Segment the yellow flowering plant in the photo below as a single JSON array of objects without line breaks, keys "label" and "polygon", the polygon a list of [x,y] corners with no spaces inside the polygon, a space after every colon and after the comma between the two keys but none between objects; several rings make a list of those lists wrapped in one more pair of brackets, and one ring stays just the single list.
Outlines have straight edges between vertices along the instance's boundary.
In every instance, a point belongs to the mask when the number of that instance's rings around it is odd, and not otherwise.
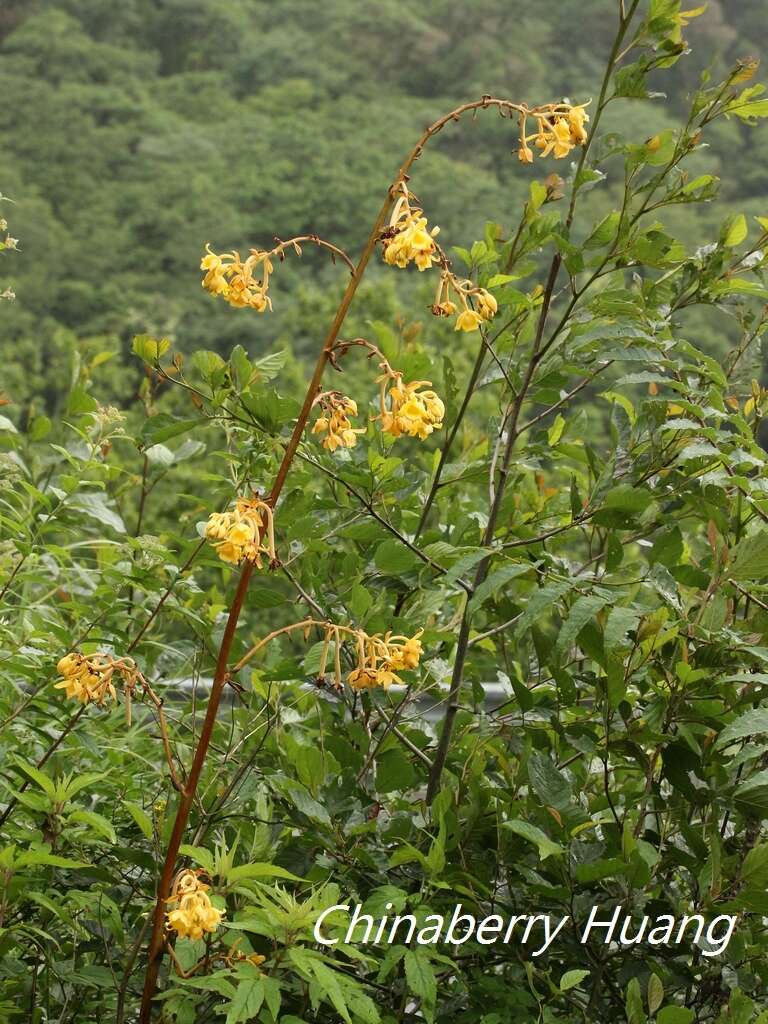
[{"label": "yellow flowering plant", "polygon": [[212,905],[209,893],[210,887],[201,881],[199,871],[183,870],[177,876],[173,883],[170,896],[165,900],[168,908],[166,914],[167,928],[181,938],[199,940],[207,933],[216,933],[225,913]]},{"label": "yellow flowering plant", "polygon": [[277,566],[278,560],[275,546],[274,519],[271,507],[265,502],[255,497],[238,497],[231,508],[221,513],[211,513],[204,527],[204,535],[212,544],[220,559],[228,564],[239,565],[245,560],[262,569],[262,554],[267,556],[271,567]]},{"label": "yellow flowering plant", "polygon": [[[259,652],[278,637],[300,632],[307,640],[314,628],[322,633],[318,666],[315,677],[318,682],[325,683],[330,660],[331,681],[336,690],[342,690],[344,677],[352,691],[368,690],[378,687],[386,689],[394,683],[404,683],[396,673],[418,669],[423,651],[421,640],[424,630],[420,629],[410,637],[390,632],[369,634],[363,629],[311,618],[307,618],[275,630],[252,646],[233,668],[233,673],[238,672]],[[345,642],[353,667],[345,674],[341,663]]]},{"label": "yellow flowering plant", "polygon": [[312,433],[323,435],[322,446],[332,453],[339,447],[350,448],[356,446],[358,434],[365,434],[365,428],[354,428],[350,418],[358,415],[357,403],[352,399],[336,391],[320,393],[315,399],[313,405],[319,407],[320,413],[313,426]]},{"label": "yellow flowering plant", "polygon": [[403,268],[413,262],[421,272],[429,269],[433,263],[440,262],[441,256],[435,240],[440,229],[436,226],[429,231],[426,217],[420,207],[411,205],[412,196],[404,181],[400,187],[400,193],[394,205],[387,228],[380,235],[383,245],[383,256],[386,263]]},{"label": "yellow flowering plant", "polygon": [[[426,1020],[527,1019],[750,1019],[768,1008],[760,990],[760,891],[745,881],[762,856],[760,723],[766,601],[764,574],[765,454],[757,437],[766,402],[756,351],[768,324],[764,301],[766,234],[735,214],[710,244],[690,249],[662,228],[663,209],[713,197],[713,182],[684,172],[717,112],[756,117],[763,100],[736,89],[744,64],[730,82],[699,93],[688,125],[643,142],[590,146],[607,104],[638,88],[639,71],[608,79],[595,104],[530,106],[484,96],[432,123],[394,176],[340,298],[304,389],[285,398],[302,371],[298,358],[259,348],[270,321],[217,310],[240,344],[182,355],[184,340],[137,338],[145,370],[122,438],[96,429],[111,413],[91,407],[87,366],[72,396],[63,435],[35,441],[47,424],[5,433],[20,497],[5,495],[0,559],[7,690],[0,697],[5,762],[0,786],[0,993],[34,1014],[139,1023],[339,1018],[362,1024],[409,1016]],[[458,892],[472,915],[496,913],[513,880],[519,913],[611,919],[618,896],[642,914],[663,896],[681,912],[738,912],[742,936],[712,962],[686,945],[642,951],[620,942],[609,957],[565,927],[544,957],[468,939],[459,958],[450,944],[413,942],[404,928],[390,958],[373,943],[351,960],[342,906],[386,907],[419,926],[430,914],[451,916]],[[428,201],[420,203],[410,185],[418,155],[442,129],[489,108],[532,160],[526,200],[468,248],[441,248]],[[274,329],[302,354],[321,302],[333,303],[333,276],[308,291],[314,306],[283,315],[281,258],[301,254],[301,237],[247,249],[207,247],[202,264],[206,292],[241,310],[279,314]],[[684,317],[711,307],[734,320],[741,337],[726,359],[681,335]],[[642,61],[668,61],[677,19],[656,7]],[[436,319],[395,317],[415,289]],[[347,335],[344,327],[363,278],[373,284]],[[353,352],[367,356],[376,381],[365,395]],[[563,176],[537,179],[543,157],[567,160]],[[630,35],[612,51],[623,68]],[[66,800],[56,789],[64,765]]]}]

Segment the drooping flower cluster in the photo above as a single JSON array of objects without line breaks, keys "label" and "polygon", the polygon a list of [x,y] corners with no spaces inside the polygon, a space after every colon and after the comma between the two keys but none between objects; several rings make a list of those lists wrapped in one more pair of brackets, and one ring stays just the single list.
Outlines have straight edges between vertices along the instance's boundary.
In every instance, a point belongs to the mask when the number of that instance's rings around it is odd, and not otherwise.
[{"label": "drooping flower cluster", "polygon": [[206,243],[206,255],[201,259],[200,269],[206,271],[201,285],[212,295],[223,297],[231,305],[238,308],[250,307],[260,313],[272,308],[271,300],[267,293],[270,274],[273,268],[269,252],[252,248],[248,257],[242,262],[239,252],[235,251],[217,254]]},{"label": "drooping flower cluster", "polygon": [[533,163],[534,155],[529,143],[532,139],[542,158],[551,154],[557,159],[566,157],[575,146],[584,144],[587,140],[585,125],[589,118],[584,106],[572,106],[567,103],[553,108],[551,113],[538,113],[534,115],[537,123],[537,131],[531,135],[526,134],[526,115],[520,115],[520,144],[518,152],[518,159],[524,163]]},{"label": "drooping flower cluster", "polygon": [[376,380],[380,383],[380,418],[382,430],[394,437],[405,435],[425,439],[435,430],[441,428],[445,412],[444,403],[433,390],[421,390],[431,388],[431,381],[403,382],[401,373],[394,371],[387,367],[384,374]]},{"label": "drooping flower cluster", "polygon": [[403,683],[396,672],[414,669],[418,666],[422,650],[421,638],[421,629],[411,638],[400,635],[368,636],[362,632],[358,634],[358,665],[347,675],[347,681],[351,688],[358,690],[369,689],[379,686],[387,688],[394,682]]},{"label": "drooping flower cluster", "polygon": [[205,536],[213,545],[219,557],[225,562],[237,565],[246,559],[261,568],[261,554],[267,555],[271,564],[277,562],[274,535],[274,524],[271,507],[256,497],[250,498],[238,497],[233,508],[223,512],[210,514],[205,527]]},{"label": "drooping flower cluster", "polygon": [[208,892],[210,887],[199,880],[199,873],[191,870],[185,870],[179,873],[173,883],[171,894],[166,900],[167,904],[176,906],[166,912],[167,927],[182,938],[201,939],[206,932],[211,933],[216,931],[225,914],[212,905]]},{"label": "drooping flower cluster", "polygon": [[345,638],[352,642],[356,664],[346,677],[348,685],[355,690],[371,689],[380,686],[387,688],[393,683],[403,683],[397,672],[417,669],[423,650],[420,638],[424,630],[419,630],[411,637],[389,633],[369,635],[363,630],[310,620],[302,624],[308,634],[311,625],[322,625],[325,631],[317,679],[324,679],[333,644],[333,683],[338,690],[342,688],[341,648]]},{"label": "drooping flower cluster", "polygon": [[420,271],[428,270],[434,262],[439,262],[440,258],[435,240],[440,228],[428,229],[427,219],[420,207],[410,205],[410,195],[404,182],[402,184],[402,192],[393,208],[388,227],[381,235],[384,246],[384,260],[389,264],[404,268],[411,262],[415,263]]},{"label": "drooping flower cluster", "polygon": [[320,407],[321,412],[312,429],[312,434],[325,434],[321,444],[332,453],[340,447],[350,448],[355,446],[358,434],[365,433],[365,428],[354,428],[349,418],[358,414],[357,404],[354,400],[337,392],[326,392],[317,396],[313,404]]},{"label": "drooping flower cluster", "polygon": [[[492,320],[498,309],[497,299],[487,289],[473,285],[472,281],[459,279],[448,270],[444,269],[440,279],[431,311],[435,316],[446,317],[459,313],[456,317],[455,330],[469,332],[477,330],[482,323]],[[470,300],[474,300],[474,308],[470,304]]]},{"label": "drooping flower cluster", "polygon": [[65,689],[67,698],[79,700],[83,704],[94,703],[101,706],[108,700],[113,702],[117,700],[117,693],[113,680],[117,676],[125,685],[133,686],[138,676],[138,671],[134,662],[128,658],[118,659],[106,654],[98,653],[87,656],[77,652],[71,652],[60,659],[56,667],[62,678],[53,687],[57,689]]}]

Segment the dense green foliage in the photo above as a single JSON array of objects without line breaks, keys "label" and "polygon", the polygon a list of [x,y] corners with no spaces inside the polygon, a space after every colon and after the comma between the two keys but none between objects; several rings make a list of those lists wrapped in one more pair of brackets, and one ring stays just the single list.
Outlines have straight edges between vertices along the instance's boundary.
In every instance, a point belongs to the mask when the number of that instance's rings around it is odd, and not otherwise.
[{"label": "dense green foliage", "polygon": [[[131,708],[79,706],[54,687],[60,657],[73,650],[132,658],[165,704],[174,767],[186,779],[238,576],[200,537],[206,517],[252,489],[270,491],[307,386],[303,363],[318,351],[349,271],[312,247],[274,268],[274,314],[225,308],[197,287],[201,243],[248,245],[311,229],[359,253],[394,172],[430,114],[490,89],[537,102],[589,93],[594,137],[568,161],[517,163],[513,123],[488,110],[447,129],[416,165],[411,182],[457,271],[491,290],[500,308],[481,332],[465,334],[425,312],[438,274],[396,270],[375,257],[340,337],[364,334],[408,380],[431,379],[447,405],[444,427],[427,440],[387,437],[376,419],[376,362],[352,348],[323,381],[356,399],[365,435],[334,455],[305,433],[274,514],[279,562],[254,573],[234,640],[227,687],[179,862],[201,867],[226,920],[206,941],[176,940],[180,976],[165,953],[156,1013],[173,1023],[345,1024],[557,1022],[564,1024],[765,1024],[768,777],[768,465],[759,438],[768,398],[759,383],[768,296],[765,274],[768,219],[757,217],[768,104],[747,61],[699,82],[681,35],[725,56],[764,4],[741,3],[730,26],[713,11],[685,27],[678,0],[560,5],[521,20],[496,2],[479,5],[470,25],[456,6],[432,1],[414,15],[401,4],[125,3],[118,8],[87,0],[5,6],[2,10],[2,180],[18,252],[3,252],[1,270],[19,297],[0,306],[11,404],[1,419],[0,603],[0,1014],[12,1021],[137,1021],[157,881],[179,803],[163,754],[157,709],[137,691]],[[541,957],[528,945],[317,944],[312,930],[320,912],[339,902],[449,917],[458,899],[473,913],[570,915],[573,923]],[[423,634],[424,656],[400,689],[334,690],[320,672],[323,629],[283,633],[235,670],[252,643],[307,616],[376,633]],[[733,941],[716,957],[692,943],[612,946],[578,939],[591,907],[611,913],[738,915]],[[496,680],[507,698],[489,711],[482,685]],[[529,42],[525,55],[510,57],[508,35]],[[339,660],[345,678],[357,655],[346,644]],[[380,55],[380,75],[370,82],[371,53]],[[722,203],[716,170],[729,166]],[[325,931],[345,935],[341,914]]]},{"label": "dense green foliage", "polygon": [[[423,125],[466,98],[494,92],[533,103],[539,97],[595,98],[614,29],[612,0],[567,0],[529,5],[483,0],[468,12],[445,0],[428,0],[415,6],[404,1],[337,0],[328,6],[308,0],[273,3],[262,0],[131,0],[112,6],[96,0],[6,0],[0,12],[0,176],[3,191],[15,199],[14,232],[25,240],[11,279],[19,298],[2,322],[3,387],[20,406],[40,395],[48,412],[61,405],[61,377],[71,375],[73,352],[80,350],[85,364],[101,350],[113,353],[101,380],[122,403],[134,397],[138,380],[128,355],[131,334],[144,331],[173,336],[183,352],[202,346],[226,353],[239,341],[250,351],[274,341],[300,355],[314,349],[322,314],[329,315],[338,295],[338,277],[315,269],[283,274],[279,304],[270,322],[251,323],[195,294],[189,277],[203,241],[242,247],[311,230],[353,249],[376,211],[380,190]],[[509,160],[514,135],[486,117],[448,132],[425,154],[418,192],[437,220],[460,238],[478,237],[489,218],[509,227],[535,173]],[[628,112],[635,121],[635,138],[646,138],[663,124],[680,124],[701,66],[714,60],[715,74],[755,49],[755,28],[766,19],[765,0],[711,1],[707,13],[687,29],[695,54],[650,87],[665,91],[670,99],[608,112],[609,122],[619,125]],[[757,214],[767,186],[768,142],[747,138],[737,123],[714,125],[709,148],[697,157],[701,168],[715,174],[728,165],[725,199]],[[368,315],[394,315],[403,307],[390,282],[372,289]],[[710,212],[704,208],[670,222],[693,241],[713,230]],[[610,173],[606,186],[617,194],[621,184]],[[718,322],[707,333],[713,339],[724,329]]]}]

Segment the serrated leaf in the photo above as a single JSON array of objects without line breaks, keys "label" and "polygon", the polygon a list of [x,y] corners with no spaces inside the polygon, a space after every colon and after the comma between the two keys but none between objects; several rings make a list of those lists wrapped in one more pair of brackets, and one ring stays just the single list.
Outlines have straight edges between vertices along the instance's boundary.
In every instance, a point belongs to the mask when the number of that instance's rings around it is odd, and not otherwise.
[{"label": "serrated leaf", "polygon": [[236,1024],[253,1020],[258,1013],[264,1000],[265,992],[262,978],[247,978],[240,981],[229,1005],[225,1024]]},{"label": "serrated leaf", "polygon": [[433,969],[425,953],[421,950],[409,950],[405,953],[404,962],[406,981],[410,990],[419,997],[422,1003],[422,1011],[427,1020],[433,1019],[433,1010],[436,1001],[437,985]]}]

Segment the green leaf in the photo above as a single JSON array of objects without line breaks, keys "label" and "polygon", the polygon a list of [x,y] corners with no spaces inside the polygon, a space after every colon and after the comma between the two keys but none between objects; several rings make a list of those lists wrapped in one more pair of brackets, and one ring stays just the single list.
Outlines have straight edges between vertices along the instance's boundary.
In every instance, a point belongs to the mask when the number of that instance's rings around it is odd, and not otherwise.
[{"label": "green leaf", "polygon": [[638,978],[632,978],[627,987],[626,1006],[627,1024],[646,1024],[647,1018],[643,1008],[642,998]]},{"label": "green leaf", "polygon": [[646,996],[649,1014],[654,1014],[661,1005],[664,999],[664,988],[663,983],[657,974],[652,973],[648,980]]},{"label": "green leaf", "polygon": [[747,711],[724,727],[718,736],[715,745],[715,749],[722,749],[735,740],[758,734],[768,733],[768,707],[758,707]]},{"label": "green leaf", "polygon": [[101,815],[95,812],[84,810],[77,810],[69,814],[68,819],[71,822],[86,824],[96,832],[108,839],[111,843],[115,843],[117,838],[114,828],[110,822]]},{"label": "green leaf", "polygon": [[197,350],[192,357],[192,364],[205,379],[209,378],[219,370],[226,366],[224,359],[217,352],[208,350]]},{"label": "green leaf", "polygon": [[547,434],[548,445],[551,447],[555,447],[562,437],[566,425],[566,421],[563,416],[558,414],[551,426],[549,428]]},{"label": "green leaf", "polygon": [[142,444],[145,449],[187,432],[200,425],[201,421],[197,419],[179,419],[164,413],[159,413],[150,417],[146,420],[142,429]]},{"label": "green leaf", "polygon": [[324,825],[331,825],[330,815],[324,806],[313,799],[305,787],[297,781],[289,779],[276,780],[277,787],[295,806],[299,812],[306,815],[313,820]]},{"label": "green leaf", "polygon": [[547,754],[535,750],[530,756],[527,764],[529,780],[536,794],[545,806],[550,806],[559,811],[563,811],[570,807],[573,797],[571,787],[565,774],[558,770]]},{"label": "green leaf", "polygon": [[383,794],[410,789],[417,784],[419,777],[411,762],[400,749],[393,748],[379,755],[376,761],[376,791]]},{"label": "green leaf", "polygon": [[37,767],[31,764],[17,762],[17,766],[44,791],[48,798],[55,799],[57,790],[56,783]]},{"label": "green leaf", "polygon": [[740,581],[761,580],[768,576],[768,531],[763,531],[742,539],[732,552],[728,575],[732,578]]},{"label": "green leaf", "polygon": [[619,225],[620,215],[618,211],[613,211],[605,216],[597,225],[591,234],[584,243],[584,249],[600,248],[608,244],[615,236]]},{"label": "green leaf", "polygon": [[593,594],[579,597],[572,606],[565,621],[560,629],[555,647],[556,653],[561,657],[565,656],[575,643],[580,632],[597,614],[609,601],[609,597]]},{"label": "green leaf", "polygon": [[406,981],[410,990],[419,997],[422,1003],[422,1011],[427,1020],[434,1020],[434,1009],[436,1001],[437,985],[433,969],[425,953],[421,950],[409,950],[405,953],[404,962]]},{"label": "green leaf", "polygon": [[148,840],[152,840],[154,832],[151,818],[146,813],[143,809],[136,804],[129,801],[124,801],[122,805],[129,813],[141,831]]},{"label": "green leaf", "polygon": [[561,978],[559,987],[561,992],[567,991],[579,985],[591,972],[586,969],[573,969],[564,973]]},{"label": "green leaf", "polygon": [[87,862],[70,859],[43,851],[30,851],[20,855],[15,862],[18,867],[37,866],[48,866],[73,870],[84,868],[90,866]]},{"label": "green leaf", "polygon": [[468,605],[468,612],[476,611],[488,598],[493,596],[508,582],[529,572],[536,567],[530,562],[504,565],[495,570],[476,588]]},{"label": "green leaf", "polygon": [[687,1008],[675,1006],[668,1006],[660,1010],[656,1018],[657,1024],[693,1024],[695,1017],[695,1012]]},{"label": "green leaf", "polygon": [[240,980],[229,1005],[225,1024],[236,1024],[253,1020],[258,1013],[264,1000],[265,992],[262,979],[257,977]]},{"label": "green leaf", "polygon": [[345,997],[336,973],[319,960],[313,958],[310,962],[310,968],[315,975],[325,997],[329,998],[334,1007],[347,1024],[352,1024]]},{"label": "green leaf", "polygon": [[300,882],[302,879],[286,869],[276,865],[267,863],[253,862],[231,868],[224,877],[229,885],[246,879],[274,877]]},{"label": "green leaf", "polygon": [[415,568],[421,563],[417,556],[407,547],[396,539],[388,539],[379,545],[374,556],[375,565],[384,574],[398,576]]},{"label": "green leaf", "polygon": [[549,839],[543,831],[529,822],[517,819],[504,822],[503,827],[537,846],[541,860],[544,860],[551,856],[562,856],[564,852],[563,847]]},{"label": "green leaf", "polygon": [[214,875],[214,858],[212,852],[204,848],[183,843],[180,847],[180,853],[184,856],[188,857],[195,863],[201,866],[210,875]]},{"label": "green leaf", "polygon": [[98,522],[111,528],[117,532],[122,534],[126,532],[125,524],[119,514],[107,504],[107,498],[102,493],[80,492],[69,501],[70,510],[81,513]]},{"label": "green leaf", "polygon": [[747,221],[745,215],[741,213],[727,220],[721,233],[723,245],[727,247],[734,247],[739,245],[746,238],[748,230]]},{"label": "green leaf", "polygon": [[616,605],[609,613],[604,632],[604,645],[607,652],[617,652],[629,646],[627,638],[628,632],[636,627],[641,617],[640,612],[635,609]]},{"label": "green leaf", "polygon": [[582,884],[588,884],[608,878],[617,877],[626,874],[627,866],[625,862],[618,858],[608,858],[577,865],[576,870],[577,881]]},{"label": "green leaf", "polygon": [[168,338],[156,339],[146,334],[134,336],[132,344],[132,351],[143,360],[151,364],[155,364],[170,347],[171,343]]}]

